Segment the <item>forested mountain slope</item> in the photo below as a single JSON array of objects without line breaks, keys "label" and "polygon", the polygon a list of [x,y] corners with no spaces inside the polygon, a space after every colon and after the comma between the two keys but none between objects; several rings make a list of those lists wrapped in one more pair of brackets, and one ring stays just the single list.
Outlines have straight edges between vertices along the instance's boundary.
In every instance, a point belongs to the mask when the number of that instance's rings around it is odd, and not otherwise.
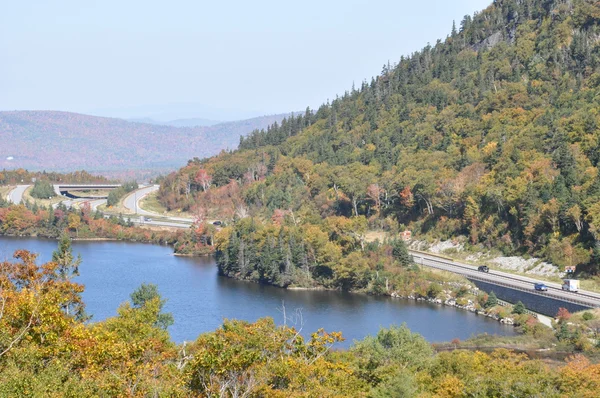
[{"label": "forested mountain slope", "polygon": [[0,112],[0,168],[22,168],[32,170],[67,171],[83,169],[119,177],[125,172],[136,171],[141,178],[145,169],[150,175],[169,171],[180,167],[192,156],[211,156],[223,149],[234,148],[238,145],[239,136],[281,120],[285,115],[274,115],[210,126],[180,127],[129,122],[125,120],[54,111],[15,111],[11,112]]},{"label": "forested mountain slope", "polygon": [[[327,234],[329,241],[341,247],[341,255],[364,250],[364,245],[348,244],[361,237],[360,228],[341,233],[339,217],[366,218],[369,227],[395,229],[407,224],[414,233],[446,238],[461,234],[469,236],[471,243],[498,248],[507,253],[529,253],[544,256],[558,266],[576,265],[597,272],[600,232],[600,67],[600,2],[589,0],[498,0],[481,12],[463,19],[447,38],[385,67],[376,77],[317,109],[241,138],[239,151],[200,161],[196,159],[165,181],[161,189],[161,201],[170,208],[229,206],[232,219],[257,214],[265,223],[300,228],[308,224]],[[276,229],[253,236],[259,255],[272,235],[275,243],[280,235]],[[314,267],[339,262],[331,250],[329,260],[314,258]],[[242,236],[239,225],[223,244]],[[246,233],[263,228],[246,225]],[[310,239],[307,231],[293,239]],[[325,274],[337,273],[335,266]]]}]

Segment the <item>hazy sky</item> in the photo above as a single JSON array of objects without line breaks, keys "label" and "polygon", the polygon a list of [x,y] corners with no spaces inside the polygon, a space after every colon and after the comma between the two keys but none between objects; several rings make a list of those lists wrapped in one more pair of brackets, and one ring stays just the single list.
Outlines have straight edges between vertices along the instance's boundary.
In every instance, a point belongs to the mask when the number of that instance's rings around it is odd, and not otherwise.
[{"label": "hazy sky", "polygon": [[165,0],[54,0],[5,0],[0,7],[0,110],[61,110],[124,117],[156,116],[165,118],[200,117],[224,120],[261,114],[280,113],[318,106],[325,101],[380,72],[383,63],[391,62],[447,35],[454,19],[459,24],[463,16],[485,8],[492,0],[329,0],[306,0],[295,2],[276,0],[239,1]]}]

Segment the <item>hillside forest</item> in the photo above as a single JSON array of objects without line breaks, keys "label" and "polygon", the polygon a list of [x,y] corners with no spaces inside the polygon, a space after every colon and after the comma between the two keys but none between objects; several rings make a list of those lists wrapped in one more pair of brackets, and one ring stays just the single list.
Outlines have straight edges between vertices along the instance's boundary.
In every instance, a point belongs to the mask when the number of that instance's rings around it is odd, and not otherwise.
[{"label": "hillside forest", "polygon": [[233,223],[217,235],[217,253],[223,274],[284,285],[291,283],[333,285],[358,290],[393,269],[369,248],[367,235],[371,230],[396,233],[407,228],[418,238],[445,239],[466,236],[470,250],[496,249],[504,253],[539,256],[562,268],[575,265],[579,276],[598,274],[600,255],[600,3],[589,0],[495,0],[488,8],[453,25],[447,37],[391,64],[385,64],[379,75],[352,88],[315,110],[310,109],[240,138],[239,149],[205,159],[195,158],[177,172],[165,177],[158,198],[169,209],[181,209],[222,218]]}]

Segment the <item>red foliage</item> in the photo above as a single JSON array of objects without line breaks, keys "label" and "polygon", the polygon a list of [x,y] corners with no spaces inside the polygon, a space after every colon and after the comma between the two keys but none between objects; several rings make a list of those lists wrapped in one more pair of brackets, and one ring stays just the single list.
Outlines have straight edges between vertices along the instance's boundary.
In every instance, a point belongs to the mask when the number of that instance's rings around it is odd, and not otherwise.
[{"label": "red foliage", "polygon": [[571,316],[571,314],[566,308],[560,307],[556,315],[556,317],[559,321],[560,322],[567,321]]}]

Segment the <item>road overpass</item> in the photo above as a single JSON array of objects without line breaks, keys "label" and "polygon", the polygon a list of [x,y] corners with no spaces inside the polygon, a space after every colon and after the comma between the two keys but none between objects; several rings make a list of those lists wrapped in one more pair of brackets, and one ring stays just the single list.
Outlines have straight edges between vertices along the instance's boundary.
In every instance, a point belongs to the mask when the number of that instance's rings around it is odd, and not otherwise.
[{"label": "road overpass", "polygon": [[53,185],[55,193],[60,196],[66,192],[79,191],[93,191],[102,190],[100,191],[108,190],[112,190],[121,187],[121,184],[55,184]]}]

